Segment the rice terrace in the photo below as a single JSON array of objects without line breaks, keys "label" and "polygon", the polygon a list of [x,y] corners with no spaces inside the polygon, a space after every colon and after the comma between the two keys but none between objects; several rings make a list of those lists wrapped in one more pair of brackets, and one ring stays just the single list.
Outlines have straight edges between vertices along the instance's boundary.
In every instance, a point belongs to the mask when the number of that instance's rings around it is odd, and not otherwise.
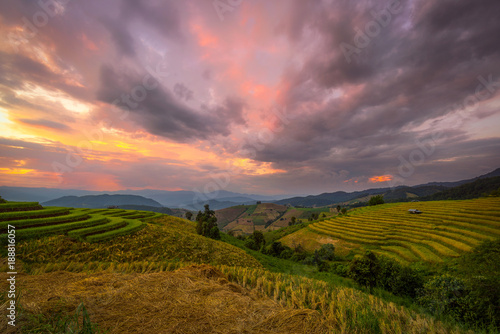
[{"label": "rice terrace", "polygon": [[308,0],[35,0],[4,0],[0,2],[0,282],[0,334],[500,334],[500,0]]}]

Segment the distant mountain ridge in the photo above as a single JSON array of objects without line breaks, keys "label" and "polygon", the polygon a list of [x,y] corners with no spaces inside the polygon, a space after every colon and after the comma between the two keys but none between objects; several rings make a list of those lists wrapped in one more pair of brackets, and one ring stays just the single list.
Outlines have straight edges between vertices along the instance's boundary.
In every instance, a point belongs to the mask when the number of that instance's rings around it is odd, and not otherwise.
[{"label": "distant mountain ridge", "polygon": [[[433,182],[421,185],[411,186],[400,186],[393,188],[380,188],[370,189],[348,193],[341,191],[330,193],[324,193],[317,195],[311,195],[304,197],[295,197],[274,201],[274,203],[285,205],[312,207],[316,207],[340,204],[350,204],[347,202],[354,202],[358,199],[374,195],[383,194],[386,201],[395,201],[426,196],[430,196],[450,188],[470,183],[482,179],[500,176],[500,168],[475,178],[453,182]],[[368,201],[367,200],[358,200],[360,201]]]},{"label": "distant mountain ridge", "polygon": [[429,196],[449,188],[472,182],[476,180],[500,175],[500,168],[475,178],[453,182],[432,182],[425,184],[413,186],[400,186],[393,188],[377,188],[351,192],[339,191],[306,196],[270,196],[251,194],[244,194],[221,190],[206,194],[183,190],[179,191],[169,191],[149,189],[137,190],[126,190],[107,192],[70,189],[16,187],[0,186],[0,195],[8,201],[37,201],[43,203],[66,196],[110,195],[135,195],[155,201],[154,205],[140,203],[126,203],[133,205],[162,206],[172,208],[182,208],[190,210],[201,210],[205,204],[209,204],[212,209],[216,210],[243,204],[246,205],[253,204],[258,201],[275,203],[281,205],[306,206],[306,207],[331,205],[337,203],[349,203],[363,201],[372,195],[383,194],[386,201],[392,201],[403,200],[416,197]]},{"label": "distant mountain ridge", "polygon": [[151,189],[135,190],[107,191],[92,191],[72,189],[42,188],[0,186],[0,195],[7,200],[12,201],[32,201],[45,202],[62,197],[69,196],[104,195],[102,194],[115,195],[136,195],[152,199],[166,207],[173,208],[186,208],[192,210],[201,210],[206,203],[213,205],[218,208],[228,207],[241,204],[252,204],[257,201],[268,202],[287,197],[286,195],[276,196],[272,196],[252,194],[243,194],[222,190],[205,194],[192,191],[168,191]]},{"label": "distant mountain ridge", "polygon": [[115,195],[104,194],[100,195],[71,196],[64,196],[60,198],[40,203],[44,206],[55,206],[81,208],[105,208],[111,206],[117,206],[119,207],[125,205],[144,206],[161,208],[163,206],[155,200],[136,195]]}]

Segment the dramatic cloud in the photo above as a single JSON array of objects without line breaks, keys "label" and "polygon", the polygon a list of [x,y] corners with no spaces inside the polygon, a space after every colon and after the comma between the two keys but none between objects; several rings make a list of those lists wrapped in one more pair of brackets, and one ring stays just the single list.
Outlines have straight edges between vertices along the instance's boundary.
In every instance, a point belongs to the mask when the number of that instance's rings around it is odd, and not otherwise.
[{"label": "dramatic cloud", "polygon": [[0,32],[6,37],[0,44],[0,79],[1,183],[7,185],[31,185],[118,190],[123,188],[202,189],[212,186],[247,193],[311,193],[470,178],[500,167],[500,89],[499,2],[495,0],[407,0],[403,1],[293,0],[228,2],[223,12],[208,1],[175,1],[91,0],[83,2],[53,1],[12,1],[0,4]]}]

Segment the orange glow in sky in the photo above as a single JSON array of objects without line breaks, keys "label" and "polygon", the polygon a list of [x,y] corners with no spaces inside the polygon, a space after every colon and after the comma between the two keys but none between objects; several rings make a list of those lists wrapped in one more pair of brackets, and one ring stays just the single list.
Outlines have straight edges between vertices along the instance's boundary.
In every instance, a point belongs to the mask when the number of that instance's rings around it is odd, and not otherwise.
[{"label": "orange glow in sky", "polygon": [[393,178],[393,176],[391,175],[382,175],[380,176],[376,176],[372,177],[369,179],[371,183],[386,182],[391,181]]}]

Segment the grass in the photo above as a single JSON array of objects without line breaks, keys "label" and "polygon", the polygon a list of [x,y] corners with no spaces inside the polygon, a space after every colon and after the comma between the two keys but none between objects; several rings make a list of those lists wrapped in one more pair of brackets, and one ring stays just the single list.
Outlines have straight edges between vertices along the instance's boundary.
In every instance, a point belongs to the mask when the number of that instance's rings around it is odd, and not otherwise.
[{"label": "grass", "polygon": [[[281,240],[290,247],[292,240],[296,244],[300,243],[311,244],[311,239],[315,234],[317,239],[329,236],[335,240],[347,242],[350,249],[358,249],[361,253],[363,248],[369,248],[381,254],[387,255],[401,262],[421,262],[438,263],[450,258],[455,258],[467,252],[484,240],[490,240],[500,236],[500,216],[496,208],[500,207],[500,198],[482,198],[473,200],[406,203],[394,203],[362,208],[350,211],[348,215],[339,216],[311,224],[306,229],[311,233],[306,237],[305,231],[296,231],[297,237],[292,234]],[[419,209],[424,214],[412,215],[407,212],[411,208]]]},{"label": "grass", "polygon": [[0,234],[0,239],[3,244],[7,241],[6,235],[8,224],[16,227],[16,239],[21,240],[56,234],[66,234],[81,241],[85,240],[93,242],[98,242],[139,231],[144,225],[143,221],[149,221],[163,216],[163,214],[148,211],[132,210],[98,209],[46,208],[41,207],[37,202],[8,202],[0,205],[9,210],[8,212],[0,212]]},{"label": "grass", "polygon": [[[87,317],[79,312],[78,319],[86,318],[110,333],[159,332],[279,333],[467,333],[452,323],[445,323],[422,313],[415,307],[403,307],[406,301],[376,290],[377,297],[354,288],[353,281],[328,273],[318,272],[315,267],[275,258],[245,248],[241,240],[223,234],[223,242],[196,235],[195,224],[184,219],[164,215],[148,223],[125,219],[127,226],[102,233],[102,227],[72,233],[83,235],[87,241],[78,241],[63,235],[52,235],[19,242],[16,246],[16,264],[20,273],[20,283],[26,291],[24,306],[29,313],[41,316],[40,324],[46,324],[55,309],[55,304],[61,304],[61,319],[69,319],[82,302],[86,305]],[[407,241],[416,239],[403,234],[402,239],[383,245],[370,245],[380,251],[411,259],[431,248]],[[318,234],[311,229],[316,223],[302,229],[298,226],[275,231],[268,237],[273,240],[287,238],[292,239],[295,234],[307,232],[304,236],[312,237]],[[93,243],[88,239],[145,224],[141,230],[121,236],[113,235],[108,239]],[[72,210],[73,214],[101,215],[104,219],[120,221],[121,217],[111,218],[112,210]],[[0,262],[0,290],[5,291],[5,262]],[[356,218],[370,213],[370,209],[351,215]],[[326,241],[332,240],[327,229],[321,236]],[[1,296],[0,308],[3,312],[5,296]],[[337,241],[334,246],[347,245],[344,241]],[[354,238],[356,228],[348,230]],[[383,212],[383,207],[372,211]],[[1,319],[0,332],[4,329]],[[36,320],[31,320],[30,325],[36,324]],[[413,249],[423,248],[419,253]]]}]

